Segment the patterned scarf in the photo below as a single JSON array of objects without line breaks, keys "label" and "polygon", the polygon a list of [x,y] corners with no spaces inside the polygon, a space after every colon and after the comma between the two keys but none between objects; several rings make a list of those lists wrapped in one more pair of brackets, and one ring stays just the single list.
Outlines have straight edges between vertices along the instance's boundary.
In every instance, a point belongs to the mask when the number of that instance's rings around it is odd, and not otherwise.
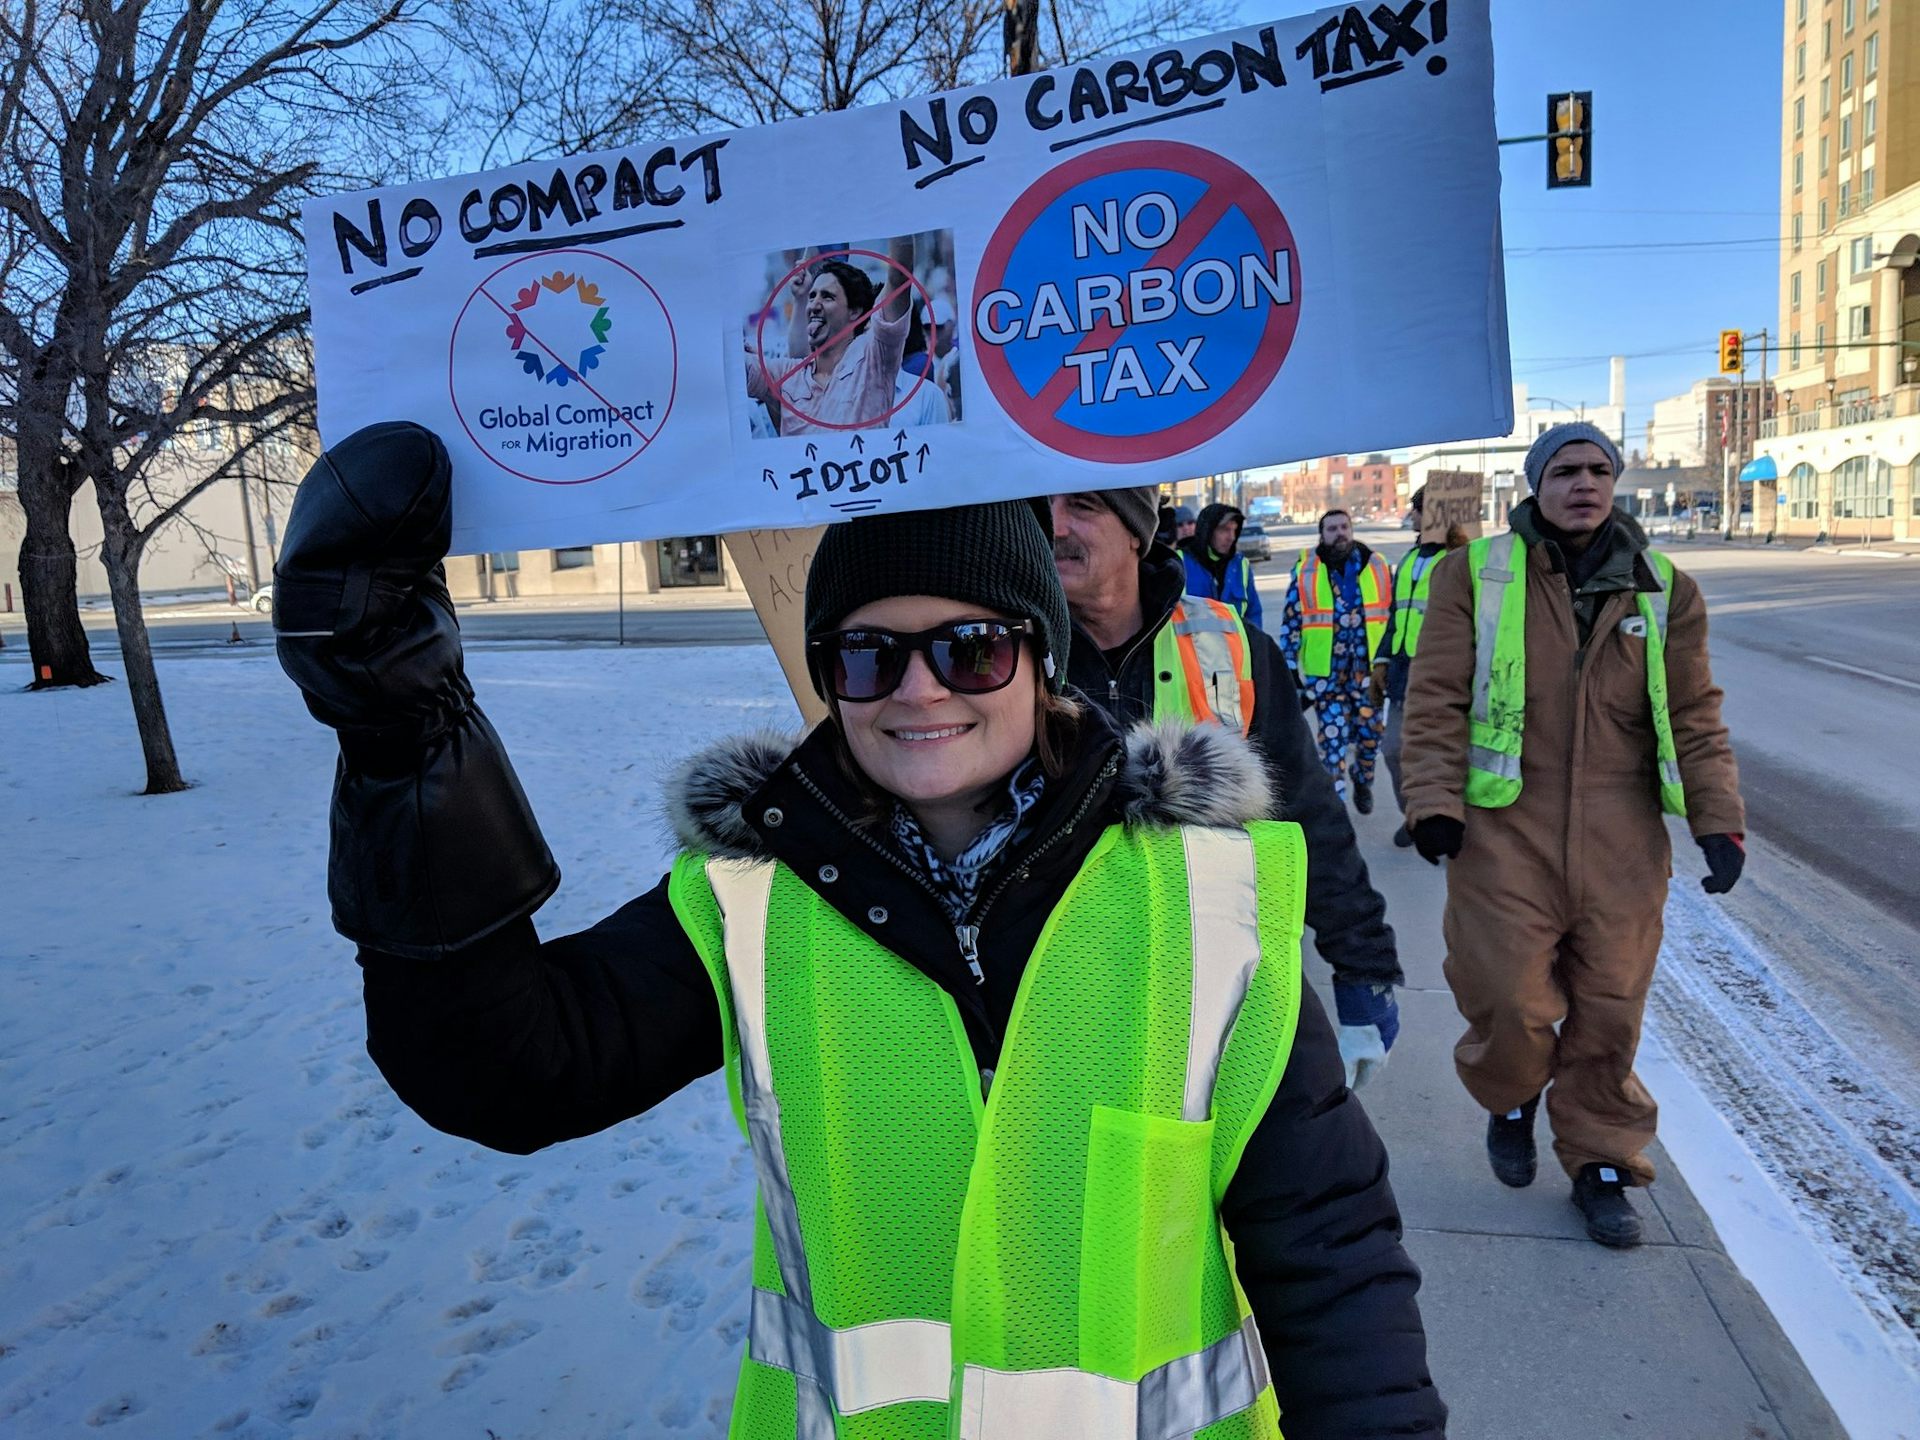
[{"label": "patterned scarf", "polygon": [[1028,759],[1009,779],[1006,804],[1000,812],[951,862],[943,861],[924,835],[916,820],[904,806],[896,804],[891,823],[891,834],[906,856],[928,876],[954,923],[964,923],[986,879],[1022,829],[1023,821],[1040,799],[1046,779],[1037,759]]}]

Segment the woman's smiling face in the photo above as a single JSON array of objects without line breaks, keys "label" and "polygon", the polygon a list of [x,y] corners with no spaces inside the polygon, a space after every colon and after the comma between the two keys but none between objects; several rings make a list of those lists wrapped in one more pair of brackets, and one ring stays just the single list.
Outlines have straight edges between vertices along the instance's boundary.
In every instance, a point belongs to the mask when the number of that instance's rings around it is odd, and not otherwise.
[{"label": "woman's smiling face", "polygon": [[[969,811],[981,804],[1034,749],[1039,677],[1029,642],[1021,641],[1024,653],[1009,684],[987,694],[964,694],[947,689],[934,674],[923,654],[914,653],[894,693],[872,702],[838,702],[839,719],[850,751],[865,776],[927,820],[926,811]],[[837,629],[867,627],[913,633],[956,621],[1011,618],[972,604],[930,596],[904,596],[875,601],[848,614]]]}]

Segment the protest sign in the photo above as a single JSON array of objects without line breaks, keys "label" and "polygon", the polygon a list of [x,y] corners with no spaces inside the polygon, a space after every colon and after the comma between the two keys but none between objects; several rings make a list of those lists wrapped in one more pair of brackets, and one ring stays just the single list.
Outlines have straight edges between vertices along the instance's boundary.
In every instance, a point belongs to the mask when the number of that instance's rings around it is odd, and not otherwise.
[{"label": "protest sign", "polygon": [[1468,539],[1481,538],[1485,476],[1479,472],[1432,471],[1425,478],[1419,538],[1421,543],[1445,543],[1450,527],[1460,525]]},{"label": "protest sign", "polygon": [[751,129],[314,201],[305,209],[323,441],[384,418],[412,418],[440,433],[454,460],[456,550],[510,549],[817,524],[863,513],[1173,480],[1330,453],[1506,434],[1511,423],[1487,0],[1413,0],[1393,6],[1350,6],[982,87]]},{"label": "protest sign", "polygon": [[744,588],[775,651],[805,722],[810,726],[827,717],[827,705],[813,690],[805,659],[804,600],[806,576],[824,526],[793,530],[753,530],[727,536],[724,541],[730,566]]}]

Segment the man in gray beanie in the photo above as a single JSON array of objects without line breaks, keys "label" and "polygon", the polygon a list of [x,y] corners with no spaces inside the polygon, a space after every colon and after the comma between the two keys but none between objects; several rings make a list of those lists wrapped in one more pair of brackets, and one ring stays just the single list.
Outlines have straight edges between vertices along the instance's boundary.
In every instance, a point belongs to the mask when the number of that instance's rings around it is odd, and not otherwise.
[{"label": "man in gray beanie", "polygon": [[1565,447],[1583,442],[1598,448],[1609,463],[1612,478],[1617,478],[1623,468],[1621,456],[1613,440],[1594,424],[1584,421],[1574,421],[1551,427],[1540,436],[1529,449],[1524,462],[1524,467],[1530,490],[1535,495],[1539,495],[1543,473],[1552,457]]},{"label": "man in gray beanie", "polygon": [[1309,855],[1306,921],[1314,929],[1317,949],[1333,969],[1341,1048],[1349,1085],[1360,1086],[1382,1065],[1399,1029],[1394,987],[1404,982],[1382,896],[1372,885],[1349,817],[1319,761],[1288,667],[1267,632],[1245,625],[1229,605],[1184,594],[1186,570],[1181,558],[1155,540],[1155,492],[1146,487],[1052,496],[1054,554],[1073,624],[1068,681],[1123,726],[1145,719],[1215,720],[1250,736],[1267,758],[1278,817],[1301,824]]},{"label": "man in gray beanie", "polygon": [[1660,939],[1672,858],[1663,814],[1684,815],[1711,873],[1701,883],[1712,894],[1730,889],[1742,872],[1744,818],[1736,768],[1708,661],[1706,607],[1696,584],[1649,544],[1637,523],[1612,503],[1621,458],[1611,439],[1586,422],[1551,428],[1532,445],[1524,464],[1533,495],[1513,510],[1508,533],[1474,542],[1437,562],[1408,690],[1403,745],[1407,824],[1419,853],[1435,865],[1447,858],[1446,975],[1467,1029],[1454,1050],[1457,1074],[1488,1115],[1487,1151],[1496,1179],[1515,1187],[1535,1178],[1534,1118],[1544,1091],[1555,1150],[1592,1239],[1614,1247],[1639,1244],[1642,1226],[1624,1188],[1652,1183],[1656,1104],[1631,1069]]}]

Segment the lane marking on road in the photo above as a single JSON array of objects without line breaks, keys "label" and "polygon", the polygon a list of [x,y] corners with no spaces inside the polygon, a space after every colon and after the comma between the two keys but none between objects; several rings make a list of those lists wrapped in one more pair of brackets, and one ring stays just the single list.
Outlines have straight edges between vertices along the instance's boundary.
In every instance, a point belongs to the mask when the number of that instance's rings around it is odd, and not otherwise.
[{"label": "lane marking on road", "polygon": [[1809,662],[1916,691],[1920,691],[1920,683],[1869,669],[1815,655],[1807,655],[1802,657]]}]

